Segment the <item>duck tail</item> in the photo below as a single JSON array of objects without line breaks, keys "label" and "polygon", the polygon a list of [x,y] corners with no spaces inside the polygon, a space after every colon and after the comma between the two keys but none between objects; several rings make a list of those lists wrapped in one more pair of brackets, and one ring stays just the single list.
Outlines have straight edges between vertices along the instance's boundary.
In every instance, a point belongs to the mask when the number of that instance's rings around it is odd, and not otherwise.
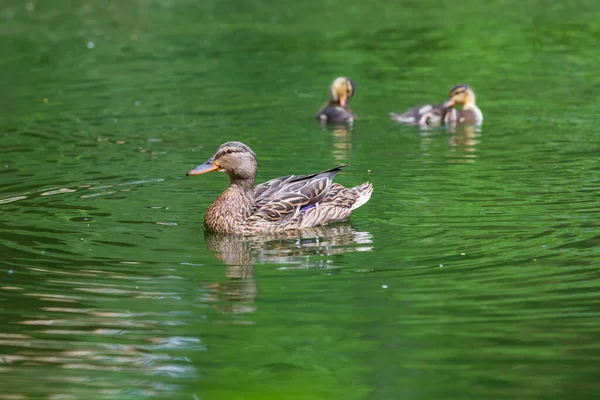
[{"label": "duck tail", "polygon": [[370,182],[366,182],[358,186],[352,188],[353,191],[358,194],[358,197],[354,204],[351,206],[351,210],[354,210],[358,208],[368,202],[372,194],[373,188],[372,184]]},{"label": "duck tail", "polygon": [[415,120],[414,116],[407,116],[404,114],[399,114],[392,112],[389,113],[391,120],[392,120],[396,122],[407,123],[413,123],[416,121]]}]

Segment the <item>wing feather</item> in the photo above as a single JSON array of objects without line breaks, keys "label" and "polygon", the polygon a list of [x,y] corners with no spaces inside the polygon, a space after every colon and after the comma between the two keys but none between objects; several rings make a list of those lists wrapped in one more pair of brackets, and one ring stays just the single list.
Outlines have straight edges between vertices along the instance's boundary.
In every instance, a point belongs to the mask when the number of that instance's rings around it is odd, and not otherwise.
[{"label": "wing feather", "polygon": [[297,215],[301,208],[313,205],[316,205],[325,199],[329,192],[332,185],[332,181],[335,175],[347,165],[342,165],[326,171],[308,175],[298,176],[292,175],[274,179],[257,186],[254,190],[255,196],[254,213],[253,218],[260,218],[275,222],[286,220]]}]

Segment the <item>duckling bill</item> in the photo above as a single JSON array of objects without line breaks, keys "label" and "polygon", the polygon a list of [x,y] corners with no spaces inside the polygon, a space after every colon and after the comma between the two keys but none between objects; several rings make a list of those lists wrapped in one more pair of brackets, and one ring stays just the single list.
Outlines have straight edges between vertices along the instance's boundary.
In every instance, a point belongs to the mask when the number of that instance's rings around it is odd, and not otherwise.
[{"label": "duckling bill", "polygon": [[348,103],[354,95],[356,91],[356,86],[354,81],[347,77],[337,77],[331,85],[329,101],[319,110],[315,117],[315,118],[323,123],[333,124],[346,123],[352,123],[354,119],[358,119],[357,115],[352,111],[348,105]]},{"label": "duckling bill", "polygon": [[255,178],[258,164],[256,154],[246,145],[240,142],[228,142],[221,145],[209,159],[187,173],[188,176],[199,175],[215,171],[221,171],[229,175],[230,183],[228,187],[209,207],[204,217],[204,225],[207,230],[218,232],[242,234],[246,235],[306,228],[344,221],[349,218],[353,211],[363,205],[370,199],[373,189],[371,183],[367,182],[355,187],[347,188],[332,181],[335,175],[347,165],[342,165],[328,170],[307,175],[290,175],[277,178],[255,186]]}]

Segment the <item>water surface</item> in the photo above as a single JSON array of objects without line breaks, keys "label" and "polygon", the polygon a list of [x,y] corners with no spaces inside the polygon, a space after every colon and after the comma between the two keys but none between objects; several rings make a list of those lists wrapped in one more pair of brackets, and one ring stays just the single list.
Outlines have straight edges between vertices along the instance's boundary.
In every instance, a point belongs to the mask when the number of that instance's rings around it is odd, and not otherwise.
[{"label": "water surface", "polygon": [[[1,398],[364,399],[595,399],[600,388],[597,378],[600,325],[599,135],[597,125],[599,6],[591,0],[559,5],[539,1],[437,2],[315,2],[227,2],[157,1],[114,2],[80,1],[26,2],[7,0],[0,8],[2,38],[0,114],[0,247],[0,354]],[[335,180],[348,186],[370,180],[376,187],[372,198],[348,223],[303,233],[246,240],[203,232],[203,212],[228,183],[222,174],[185,178],[185,171],[207,159],[219,144],[235,139],[249,144],[259,156],[259,182],[281,175],[307,173],[351,163]],[[482,129],[422,130],[392,124],[386,115],[426,101],[442,102],[452,84],[471,83],[485,117]],[[326,98],[329,83],[338,75],[350,75],[359,85],[351,106],[360,118],[351,129],[324,129],[311,119]]]}]

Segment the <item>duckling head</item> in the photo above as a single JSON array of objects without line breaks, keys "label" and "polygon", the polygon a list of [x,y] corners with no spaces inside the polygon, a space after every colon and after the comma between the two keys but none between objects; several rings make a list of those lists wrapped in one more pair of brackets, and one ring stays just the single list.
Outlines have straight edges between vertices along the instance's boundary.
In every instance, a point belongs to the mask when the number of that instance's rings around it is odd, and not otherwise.
[{"label": "duckling head", "polygon": [[330,99],[331,103],[336,103],[343,107],[346,107],[347,103],[353,96],[356,90],[356,86],[354,81],[350,78],[346,77],[337,77],[333,82],[330,88]]},{"label": "duckling head", "polygon": [[463,84],[456,85],[450,90],[448,99],[446,101],[443,106],[447,108],[455,106],[457,103],[463,106],[475,104],[475,95],[473,89],[469,85]]},{"label": "duckling head", "polygon": [[232,182],[243,180],[254,180],[257,170],[257,158],[255,153],[244,143],[232,141],[222,144],[209,159],[202,164],[187,172],[186,176],[198,175],[215,171],[224,172],[228,174]]}]

